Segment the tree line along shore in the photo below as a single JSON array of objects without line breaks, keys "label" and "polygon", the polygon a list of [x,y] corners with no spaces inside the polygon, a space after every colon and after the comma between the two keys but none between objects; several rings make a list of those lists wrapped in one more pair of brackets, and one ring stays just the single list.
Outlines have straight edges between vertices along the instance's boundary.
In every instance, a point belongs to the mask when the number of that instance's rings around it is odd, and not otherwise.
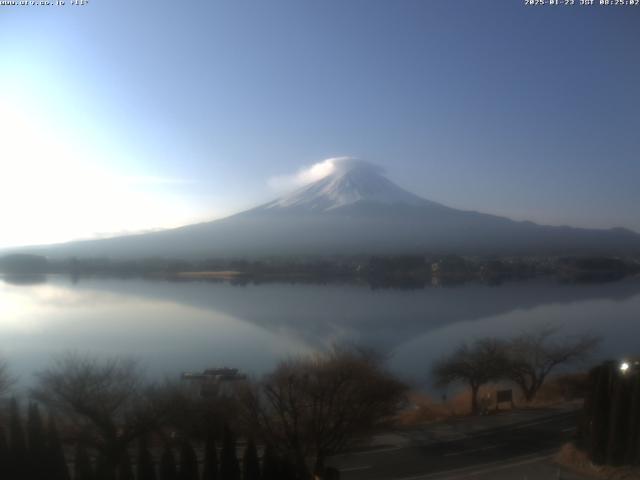
[{"label": "tree line along shore", "polygon": [[453,255],[409,255],[310,257],[279,257],[250,260],[244,259],[213,259],[191,260],[160,258],[151,258],[120,260],[105,258],[81,258],[49,259],[43,256],[27,254],[11,254],[0,257],[0,272],[10,279],[14,278],[17,282],[48,274],[68,274],[74,276],[98,275],[122,277],[139,276],[175,280],[233,281],[238,283],[279,281],[320,283],[340,281],[364,282],[374,287],[422,288],[428,285],[452,285],[469,281],[480,281],[493,284],[542,276],[551,276],[562,282],[608,282],[640,274],[640,257],[590,256],[545,257],[468,257]]}]

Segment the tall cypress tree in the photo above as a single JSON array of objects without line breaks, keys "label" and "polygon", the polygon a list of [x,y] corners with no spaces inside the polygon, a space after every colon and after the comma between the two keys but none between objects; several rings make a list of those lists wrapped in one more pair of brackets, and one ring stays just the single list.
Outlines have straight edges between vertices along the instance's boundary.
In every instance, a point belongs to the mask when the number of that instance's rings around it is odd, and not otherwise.
[{"label": "tall cypress tree", "polygon": [[204,458],[204,464],[202,474],[202,480],[218,480],[218,459],[215,440],[213,434],[209,433],[206,440]]},{"label": "tall cypress tree", "polygon": [[636,374],[633,380],[631,404],[631,411],[629,421],[629,431],[628,446],[625,461],[626,464],[636,465],[640,463],[640,374]]},{"label": "tall cypress tree", "polygon": [[191,443],[185,440],[182,444],[180,452],[180,467],[179,476],[180,480],[198,480],[198,459]]},{"label": "tall cypress tree", "polygon": [[28,477],[28,452],[21,419],[19,406],[16,399],[12,398],[10,405],[10,421],[9,426],[10,430],[9,449],[10,455],[9,470],[9,478],[14,478],[20,480]]},{"label": "tall cypress tree", "polygon": [[160,468],[160,480],[178,480],[178,475],[176,467],[175,458],[172,451],[171,447],[167,444],[161,457]]},{"label": "tall cypress tree", "polygon": [[46,466],[47,458],[47,447],[46,434],[38,406],[36,403],[30,403],[28,410],[27,425],[28,447],[29,463],[30,477],[36,480],[46,478],[48,474]]},{"label": "tall cypress tree", "polygon": [[82,444],[78,444],[75,449],[74,470],[74,480],[94,480],[94,473],[89,456],[86,450]]},{"label": "tall cypress tree", "polygon": [[47,441],[48,459],[47,464],[48,472],[47,476],[48,480],[70,480],[70,477],[62,443],[58,432],[54,417],[50,414],[49,418],[47,432]]},{"label": "tall cypress tree", "polygon": [[250,438],[246,446],[243,457],[243,480],[260,480],[260,469],[256,446],[254,440]]},{"label": "tall cypress tree", "polygon": [[114,468],[109,459],[107,459],[104,455],[100,455],[97,460],[95,470],[95,478],[98,480],[115,480],[115,472]]},{"label": "tall cypress tree", "polygon": [[609,413],[611,406],[611,400],[613,393],[611,386],[613,385],[613,366],[605,364],[595,368],[592,372],[593,384],[593,390],[591,394],[590,422],[589,455],[591,460],[597,464],[603,464],[606,459],[607,445],[606,441],[609,429]]},{"label": "tall cypress tree", "polygon": [[626,452],[629,426],[631,391],[630,379],[626,378],[618,374],[614,381],[615,384],[612,399],[611,408],[609,412],[609,429],[607,439],[607,451],[606,462],[610,465],[623,465]]},{"label": "tall cypress tree", "polygon": [[287,457],[283,457],[280,461],[279,474],[279,480],[296,480],[297,476],[295,472],[295,468],[293,463]]},{"label": "tall cypress tree", "polygon": [[7,478],[11,478],[10,475],[11,474],[10,469],[10,452],[8,442],[7,444],[4,428],[0,427],[0,478],[4,479]]},{"label": "tall cypress tree", "polygon": [[118,480],[135,480],[130,458],[129,454],[126,449],[121,455],[120,462],[118,468],[118,474],[117,476]]},{"label": "tall cypress tree", "polygon": [[591,388],[585,401],[582,425],[579,432],[581,443],[587,447],[590,458],[594,463],[616,465],[640,463],[640,372],[633,369],[626,372],[620,371],[618,364],[611,362],[606,362],[591,370],[589,377]]},{"label": "tall cypress tree", "polygon": [[137,480],[156,480],[156,474],[154,462],[148,447],[146,437],[144,436],[139,439],[138,450],[137,475]]},{"label": "tall cypress tree", "polygon": [[273,448],[268,443],[264,450],[262,460],[262,480],[279,480],[280,473],[279,470],[279,463],[278,458],[275,453]]},{"label": "tall cypress tree", "polygon": [[223,435],[223,443],[220,462],[220,474],[221,480],[240,480],[240,476],[241,476],[239,464],[236,451],[236,443],[235,438],[228,426],[225,425]]}]

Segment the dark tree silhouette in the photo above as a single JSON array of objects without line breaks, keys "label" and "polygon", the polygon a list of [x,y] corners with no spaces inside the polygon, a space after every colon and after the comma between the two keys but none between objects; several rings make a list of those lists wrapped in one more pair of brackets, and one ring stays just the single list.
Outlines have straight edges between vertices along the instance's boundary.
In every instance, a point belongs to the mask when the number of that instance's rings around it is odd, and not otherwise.
[{"label": "dark tree silhouette", "polygon": [[454,382],[467,383],[471,390],[471,412],[476,415],[479,411],[477,395],[480,387],[488,382],[499,379],[505,375],[507,362],[506,347],[503,341],[493,338],[476,339],[472,344],[462,344],[450,355],[438,361],[433,368],[433,374],[437,385],[444,386]]},{"label": "dark tree silhouette", "polygon": [[324,480],[340,480],[340,471],[334,467],[330,467],[325,469],[324,476],[321,478]]},{"label": "dark tree silhouette", "polygon": [[160,474],[159,476],[160,480],[179,480],[175,459],[173,452],[170,446],[166,445],[161,457],[160,466]]},{"label": "dark tree silhouette", "polygon": [[5,433],[4,429],[0,424],[0,478],[11,478],[10,475],[10,462],[11,458],[10,453],[9,446],[7,442]]},{"label": "dark tree silhouette", "polygon": [[247,443],[244,453],[243,458],[243,480],[260,480],[260,468],[256,445],[253,439],[251,437]]},{"label": "dark tree silhouette", "polygon": [[47,440],[48,458],[47,465],[49,472],[47,476],[48,480],[70,480],[70,477],[64,453],[63,446],[58,431],[54,417],[50,414],[47,429]]},{"label": "dark tree silhouette", "polygon": [[132,442],[157,426],[161,417],[161,410],[142,382],[142,376],[135,362],[120,358],[101,360],[75,354],[68,354],[58,358],[52,366],[38,374],[38,382],[33,392],[34,396],[55,411],[60,413],[80,431],[85,432],[86,440],[98,453],[102,460],[101,469],[116,469],[120,462],[120,458]]},{"label": "dark tree silhouette", "polygon": [[218,480],[218,457],[216,447],[215,438],[211,432],[207,436],[205,445],[204,462],[202,474],[202,480]]},{"label": "dark tree silhouette", "polygon": [[17,401],[14,397],[10,403],[10,417],[9,421],[10,437],[10,460],[9,465],[10,473],[9,477],[17,479],[27,478],[28,472],[28,452],[20,413],[20,409]]},{"label": "dark tree silhouette", "polygon": [[156,474],[154,462],[148,447],[146,436],[142,436],[139,440],[138,447],[137,476],[137,480],[156,480]]},{"label": "dark tree silhouette", "polygon": [[35,480],[47,477],[47,446],[46,433],[38,405],[34,403],[30,403],[28,408],[27,427],[29,466],[30,476]]},{"label": "dark tree silhouette", "polygon": [[75,450],[74,473],[74,480],[94,480],[94,473],[89,456],[85,447],[81,444],[77,444]]},{"label": "dark tree silhouette", "polygon": [[579,431],[579,441],[588,453],[592,462],[596,464],[625,465],[640,465],[640,365],[635,361],[627,371],[621,371],[617,362],[607,362],[592,369],[589,375],[590,390],[584,404],[583,417]]},{"label": "dark tree silhouette", "polygon": [[272,446],[267,444],[264,450],[262,460],[262,475],[261,480],[280,480],[279,460]]},{"label": "dark tree silhouette", "polygon": [[527,402],[533,400],[548,376],[553,370],[562,365],[583,360],[591,354],[599,342],[599,338],[591,335],[584,335],[571,338],[567,337],[559,338],[555,335],[557,329],[548,327],[537,331],[524,333],[510,340],[507,345],[507,349],[509,360],[506,376],[516,384],[520,389]]},{"label": "dark tree silhouette", "polygon": [[198,461],[196,453],[191,443],[183,440],[180,451],[180,465],[179,476],[180,480],[198,480]]},{"label": "dark tree silhouette", "polygon": [[315,464],[313,472],[322,473],[325,459],[341,452],[372,434],[375,429],[388,420],[397,412],[404,398],[407,387],[384,368],[383,359],[372,351],[335,348],[327,352],[307,357],[296,358],[281,363],[272,374],[266,376],[262,382],[245,390],[243,400],[247,422],[267,443],[277,447],[286,457],[293,461],[297,474],[303,477],[310,477],[307,459],[312,458]]},{"label": "dark tree silhouette", "polygon": [[210,431],[222,431],[224,424],[223,419],[238,417],[238,403],[232,395],[226,395],[216,384],[207,384],[203,391],[205,395],[193,395],[193,389],[187,387],[184,382],[179,383],[168,381],[155,389],[156,400],[164,407],[162,422],[164,427],[168,427],[177,432],[184,438],[197,439],[205,439]]},{"label": "dark tree silhouette", "polygon": [[282,457],[279,461],[279,480],[296,480],[300,478],[296,473],[297,469],[294,463],[287,457]]},{"label": "dark tree silhouette", "polygon": [[236,441],[232,432],[228,426],[225,426],[223,433],[223,442],[220,463],[220,476],[222,480],[240,480],[241,475],[239,463],[236,451]]},{"label": "dark tree silhouette", "polygon": [[117,475],[118,480],[135,480],[135,479],[131,463],[130,456],[126,450],[121,456],[120,463],[118,467],[118,477]]},{"label": "dark tree silhouette", "polygon": [[113,466],[110,460],[101,454],[99,455],[96,463],[95,474],[95,478],[98,480],[116,480],[116,470]]}]

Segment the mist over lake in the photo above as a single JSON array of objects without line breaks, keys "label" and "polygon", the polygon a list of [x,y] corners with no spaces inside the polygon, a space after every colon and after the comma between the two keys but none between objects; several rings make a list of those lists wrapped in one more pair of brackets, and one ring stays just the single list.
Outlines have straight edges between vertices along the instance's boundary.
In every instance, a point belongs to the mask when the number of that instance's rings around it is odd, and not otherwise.
[{"label": "mist over lake", "polygon": [[53,355],[71,350],[100,355],[124,355],[138,358],[149,375],[157,378],[178,376],[182,371],[195,371],[217,366],[231,366],[255,376],[268,372],[280,360],[290,355],[326,348],[333,343],[349,342],[378,349],[389,356],[389,367],[416,387],[428,390],[432,388],[429,373],[431,362],[462,341],[488,335],[507,336],[540,326],[555,325],[565,336],[589,332],[603,336],[597,358],[621,356],[634,353],[640,333],[640,278],[602,284],[560,284],[553,280],[541,278],[492,286],[474,283],[451,287],[430,287],[414,290],[376,289],[356,284],[334,284],[320,285],[279,283],[238,285],[222,282],[176,282],[138,279],[82,278],[75,282],[68,276],[49,275],[32,284],[18,284],[8,279],[0,282],[0,342],[2,352],[23,384],[31,382],[33,372],[48,366]]}]

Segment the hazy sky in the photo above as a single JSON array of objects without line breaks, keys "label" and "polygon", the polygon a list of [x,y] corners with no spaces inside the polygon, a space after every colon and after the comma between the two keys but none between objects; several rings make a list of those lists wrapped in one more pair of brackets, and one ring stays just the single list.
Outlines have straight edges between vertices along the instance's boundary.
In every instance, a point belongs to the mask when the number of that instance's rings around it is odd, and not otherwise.
[{"label": "hazy sky", "polygon": [[57,241],[177,225],[222,216],[279,195],[278,179],[329,157],[354,156],[382,165],[392,180],[422,196],[450,205],[548,223],[598,227],[625,226],[640,231],[640,7],[524,7],[523,1],[335,0],[229,0],[155,1],[91,0],[83,7],[68,4],[64,6],[0,6],[0,246]]}]

